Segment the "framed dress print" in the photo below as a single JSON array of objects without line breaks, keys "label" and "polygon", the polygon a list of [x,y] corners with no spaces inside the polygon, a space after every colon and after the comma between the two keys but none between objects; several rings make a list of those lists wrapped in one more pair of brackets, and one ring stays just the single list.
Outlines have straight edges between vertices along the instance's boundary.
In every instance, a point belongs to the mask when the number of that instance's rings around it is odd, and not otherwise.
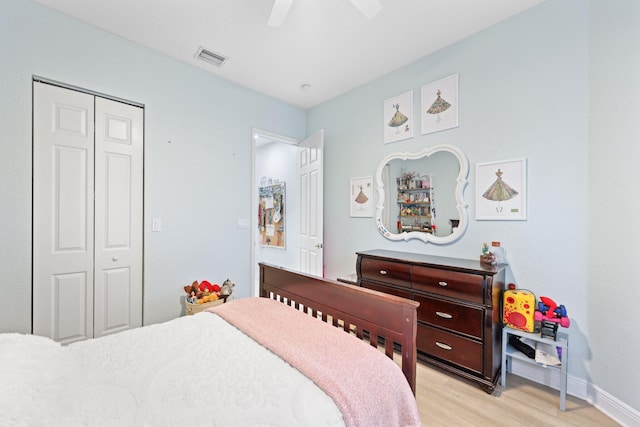
[{"label": "framed dress print", "polygon": [[373,177],[363,177],[361,178],[352,178],[350,188],[350,217],[373,217],[373,199],[372,195],[373,189]]},{"label": "framed dress print", "polygon": [[413,128],[413,91],[410,91],[384,101],[384,142],[385,144],[407,139],[414,137]]},{"label": "framed dress print", "polygon": [[421,89],[421,104],[420,115],[422,131],[422,135],[458,127],[458,74],[454,74],[450,76],[429,84],[423,85]]},{"label": "framed dress print", "polygon": [[476,164],[476,220],[527,220],[527,178],[526,158]]}]

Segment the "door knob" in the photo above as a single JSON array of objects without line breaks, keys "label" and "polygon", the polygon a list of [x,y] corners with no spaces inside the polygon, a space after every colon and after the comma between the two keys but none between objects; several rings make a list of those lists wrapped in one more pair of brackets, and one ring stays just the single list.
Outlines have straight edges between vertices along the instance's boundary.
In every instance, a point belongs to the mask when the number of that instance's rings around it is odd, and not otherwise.
[{"label": "door knob", "polygon": [[118,261],[118,257],[117,256],[113,256],[112,259],[113,263],[114,262]]}]

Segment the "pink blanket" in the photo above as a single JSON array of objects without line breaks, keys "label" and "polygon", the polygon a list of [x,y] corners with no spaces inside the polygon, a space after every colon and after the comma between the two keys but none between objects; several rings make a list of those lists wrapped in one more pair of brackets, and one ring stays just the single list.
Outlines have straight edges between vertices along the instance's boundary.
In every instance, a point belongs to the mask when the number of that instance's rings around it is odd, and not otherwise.
[{"label": "pink blanket", "polygon": [[282,303],[265,298],[256,297],[237,300],[206,310],[217,314],[289,363],[308,377],[329,395],[341,410],[347,426],[420,426],[420,421],[416,402],[409,385],[398,366],[381,352],[364,342],[338,328],[328,327],[326,323],[298,311]]}]

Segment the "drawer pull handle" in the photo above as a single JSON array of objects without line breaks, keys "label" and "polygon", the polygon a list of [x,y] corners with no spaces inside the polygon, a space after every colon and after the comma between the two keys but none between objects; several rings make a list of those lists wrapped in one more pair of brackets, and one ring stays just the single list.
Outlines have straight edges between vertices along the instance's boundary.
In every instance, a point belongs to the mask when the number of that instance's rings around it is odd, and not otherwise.
[{"label": "drawer pull handle", "polygon": [[448,286],[448,283],[443,281],[439,281],[438,283],[441,287],[445,287]]},{"label": "drawer pull handle", "polygon": [[380,274],[383,275],[387,275],[387,271],[385,270],[380,270]]},{"label": "drawer pull handle", "polygon": [[452,347],[449,345],[436,341],[436,345],[441,348],[445,350],[452,350]]},{"label": "drawer pull handle", "polygon": [[436,315],[442,318],[448,319],[452,319],[454,317],[451,314],[443,312],[437,311],[436,310]]}]

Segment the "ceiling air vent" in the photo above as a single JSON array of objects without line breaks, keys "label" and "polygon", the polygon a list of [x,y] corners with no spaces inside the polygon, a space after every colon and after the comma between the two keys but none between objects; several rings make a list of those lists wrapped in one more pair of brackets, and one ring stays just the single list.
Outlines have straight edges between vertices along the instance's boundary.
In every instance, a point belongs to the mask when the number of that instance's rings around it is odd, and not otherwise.
[{"label": "ceiling air vent", "polygon": [[202,46],[196,51],[195,57],[201,60],[205,61],[214,65],[220,67],[226,62],[228,58],[222,55],[206,49]]}]

